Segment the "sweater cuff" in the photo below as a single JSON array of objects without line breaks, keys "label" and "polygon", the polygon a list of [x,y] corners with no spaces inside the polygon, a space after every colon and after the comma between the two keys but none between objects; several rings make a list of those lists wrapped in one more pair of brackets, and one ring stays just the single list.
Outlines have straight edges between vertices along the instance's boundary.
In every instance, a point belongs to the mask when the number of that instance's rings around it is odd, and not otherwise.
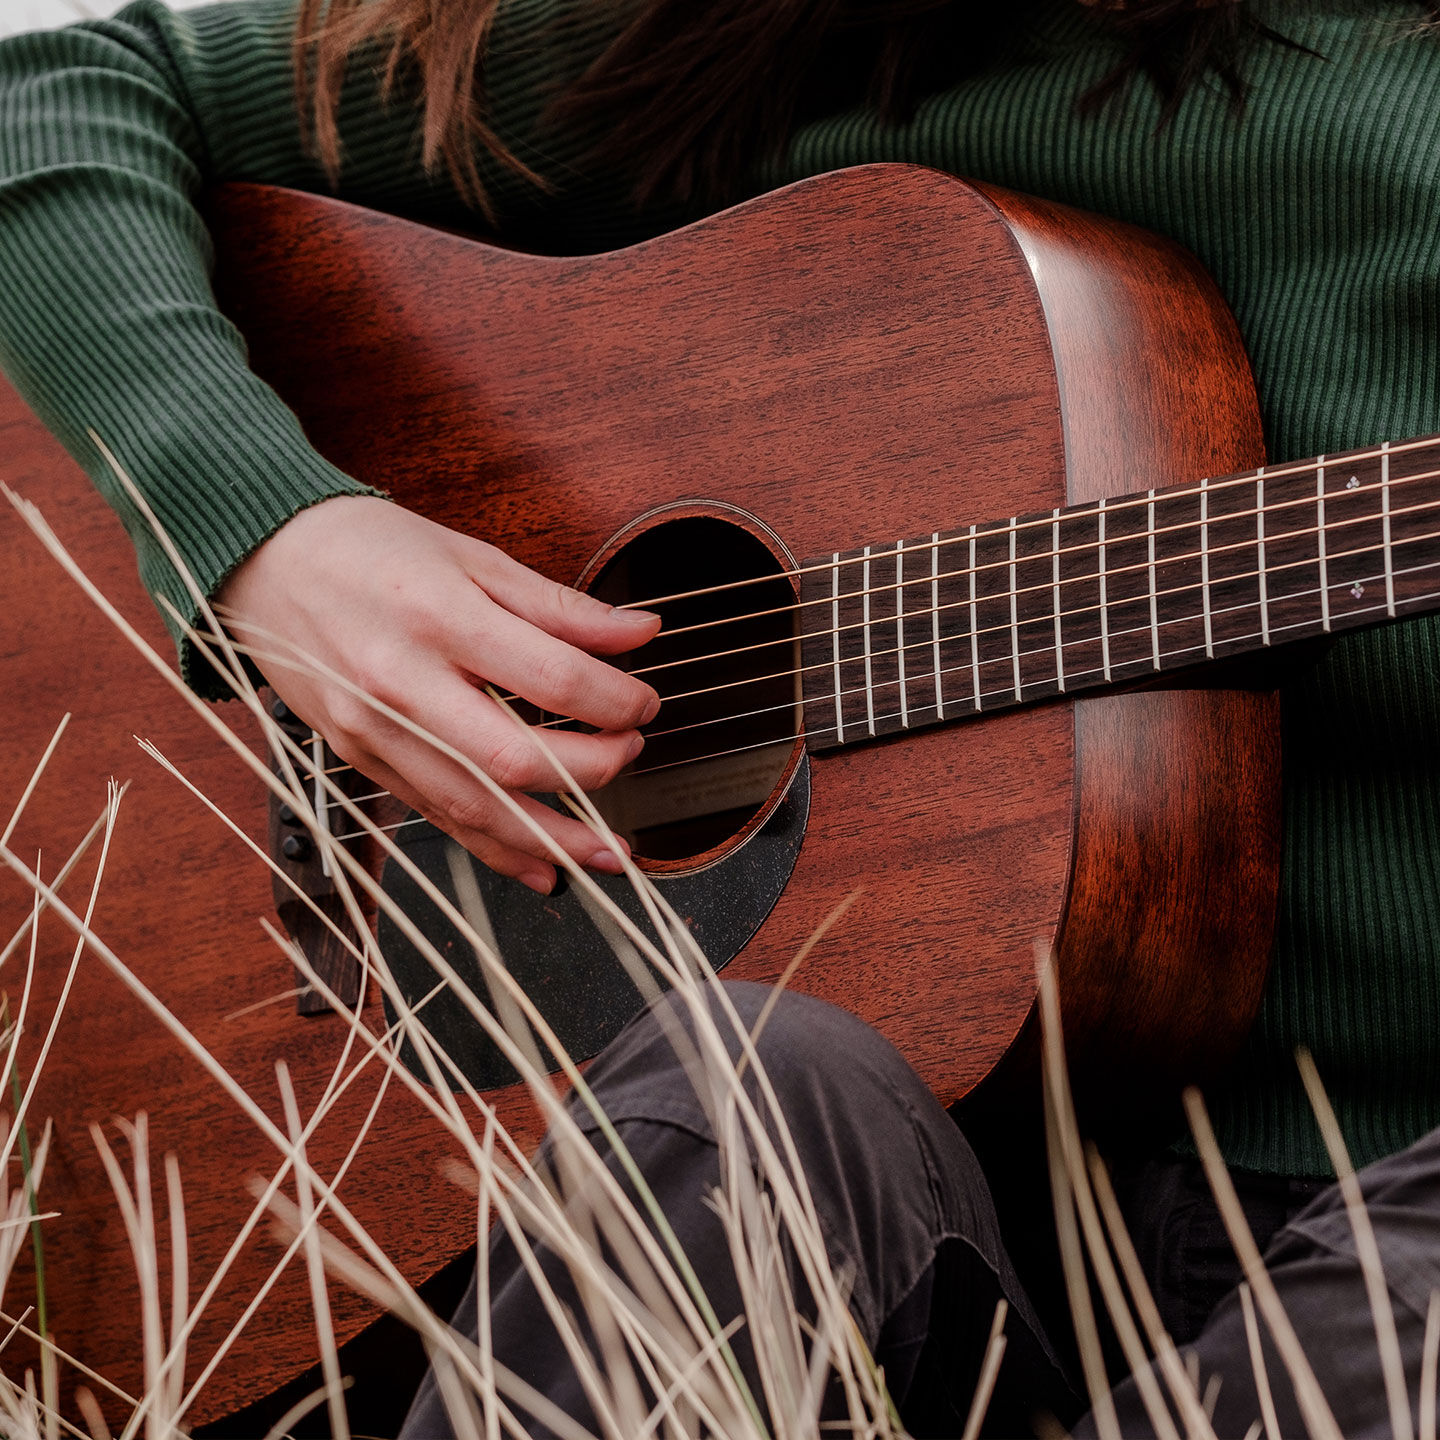
[{"label": "sweater cuff", "polygon": [[[295,515],[313,505],[341,495],[387,496],[353,479],[310,448],[295,417],[252,377],[244,376],[237,388],[255,387],[246,404],[233,394],[227,398],[239,413],[228,414],[225,401],[205,417],[205,426],[178,427],[174,410],[164,423],[163,442],[126,425],[118,435],[98,433],[136,484],[200,593],[211,601],[234,570]],[[206,699],[230,698],[231,688],[185,635],[176,614],[203,632],[205,627],[190,587],[169,559],[154,529],[92,447],[89,467],[95,482],[122,518],[136,548],[139,573],[176,642],[182,676],[194,690]],[[244,436],[244,444],[228,443],[230,436]]]}]

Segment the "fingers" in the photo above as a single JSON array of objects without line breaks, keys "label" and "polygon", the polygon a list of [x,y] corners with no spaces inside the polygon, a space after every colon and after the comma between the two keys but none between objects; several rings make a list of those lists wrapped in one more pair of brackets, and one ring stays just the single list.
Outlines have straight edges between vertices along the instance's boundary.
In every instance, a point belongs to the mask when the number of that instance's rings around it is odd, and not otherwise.
[{"label": "fingers", "polygon": [[514,614],[547,633],[584,650],[605,655],[621,654],[652,639],[661,626],[661,617],[643,609],[617,608],[589,595],[546,578],[483,542],[473,541],[478,553],[472,556],[474,582]]},{"label": "fingers", "polygon": [[511,797],[518,808],[541,832],[539,837],[501,798],[492,796],[461,768],[444,761],[425,772],[426,793],[412,790],[409,780],[372,757],[366,757],[365,772],[454,838],[487,867],[546,895],[555,886],[558,860],[562,852],[584,868],[615,875],[623,871],[621,855],[629,856],[628,847],[618,837],[612,846],[581,822],[560,814],[523,795]]},{"label": "fingers", "polygon": [[[542,577],[494,548],[371,497],[340,496],[302,512],[261,546],[227,581],[223,592],[236,624],[276,638],[278,653],[315,658],[320,668],[312,674],[278,664],[283,693],[343,757],[450,833],[492,868],[546,891],[554,883],[554,861],[564,856],[601,870],[619,868],[619,859],[582,824],[527,799],[526,792],[600,788],[637,755],[642,743],[636,728],[652,719],[660,703],[653,688],[596,657],[628,651],[657,633],[660,618],[613,608]],[[545,730],[542,741],[483,693],[482,681],[595,727],[595,734]],[[354,686],[425,729],[489,777],[539,828],[535,831],[465,767],[355,695]]]},{"label": "fingers", "polygon": [[660,699],[652,686],[615,668],[477,594],[470,623],[460,625],[448,639],[454,664],[547,710],[594,726],[603,731],[629,731],[655,718]]},{"label": "fingers", "polygon": [[431,678],[425,692],[425,711],[416,717],[433,735],[471,759],[502,788],[518,792],[553,791],[575,787],[586,791],[602,788],[639,754],[644,741],[635,729],[588,734],[558,729],[536,730],[525,726],[513,715],[453,672]]},{"label": "fingers", "polygon": [[487,865],[546,893],[554,885],[554,863],[561,851],[585,867],[616,874],[623,868],[614,848],[625,849],[623,842],[603,840],[582,822],[543,807],[523,792],[601,788],[641,751],[642,739],[635,731],[589,735],[559,731],[534,732],[453,672],[412,677],[413,694],[423,694],[426,702],[416,721],[439,740],[474,762],[541,828],[538,836],[493,790],[434,745],[360,702],[331,743],[352,763],[460,841]]}]

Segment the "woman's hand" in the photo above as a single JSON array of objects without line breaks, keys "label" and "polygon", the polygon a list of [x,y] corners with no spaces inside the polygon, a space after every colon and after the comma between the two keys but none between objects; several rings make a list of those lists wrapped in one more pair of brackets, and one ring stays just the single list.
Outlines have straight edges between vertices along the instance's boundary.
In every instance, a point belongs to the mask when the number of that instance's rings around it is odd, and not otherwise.
[{"label": "woman's hand", "polygon": [[[552,845],[587,867],[617,873],[621,862],[585,825],[537,803],[523,792],[564,789],[564,783],[537,743],[482,690],[485,683],[596,727],[595,735],[548,729],[543,739],[583,789],[599,788],[640,752],[638,727],[654,717],[660,702],[652,687],[593,657],[625,652],[652,638],[661,623],[656,615],[620,610],[543,578],[498,550],[375,497],[344,496],[323,502],[298,514],[235,570],[218,594],[237,639],[278,651],[245,624],[279,637],[447,742],[496,780],[541,827]],[[451,834],[488,866],[546,894],[556,881],[551,849],[464,769],[333,682],[266,659],[259,666],[288,705],[323,735],[337,754]]]}]

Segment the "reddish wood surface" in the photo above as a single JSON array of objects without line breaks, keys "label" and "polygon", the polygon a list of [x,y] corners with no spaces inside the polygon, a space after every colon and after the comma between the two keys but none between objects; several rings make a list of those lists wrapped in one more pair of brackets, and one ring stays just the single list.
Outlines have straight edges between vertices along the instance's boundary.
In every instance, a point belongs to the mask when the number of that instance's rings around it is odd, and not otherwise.
[{"label": "reddish wood surface", "polygon": [[[265,838],[263,793],[166,685],[137,659],[6,506],[0,509],[0,615],[9,740],[0,752],[0,793],[7,816],[63,712],[75,715],[66,738],[16,831],[13,846],[52,876],[104,805],[106,779],[130,780],[94,924],[101,935],[282,1125],[273,1066],[284,1058],[305,1106],[312,1107],[341,1051],[338,1023],[296,1016],[289,962],[264,938],[258,920],[274,914],[268,874],[221,825],[137,748],[134,735],[149,738],[254,837]],[[50,1316],[56,1342],[124,1387],[139,1385],[140,1321],[134,1272],[120,1216],[87,1128],[93,1122],[117,1139],[113,1118],[148,1111],[160,1194],[159,1156],[176,1151],[185,1178],[193,1298],[200,1290],[249,1213],[249,1177],[273,1173],[277,1157],[250,1122],[95,957],[86,955],[31,1113],[57,1122],[41,1200],[62,1215],[44,1224]],[[437,1173],[447,1149],[410,1097],[391,1091],[382,1128],[361,1150],[341,1191],[412,1275],[425,1276],[463,1245],[465,1204]],[[80,473],[6,385],[0,384],[0,479],[36,503],[123,609],[167,655],[170,643],[137,579],[125,534]],[[237,1408],[316,1359],[303,1272],[292,1268],[271,1293],[192,1413],[196,1423]],[[191,1374],[207,1359],[282,1252],[264,1225],[248,1244],[235,1277],[196,1333]],[[19,1063],[25,1072],[54,1004],[73,941],[62,923],[42,920],[38,981]],[[355,1137],[378,1083],[367,1070],[316,1138],[321,1169],[334,1173]],[[8,871],[0,871],[0,944],[8,940],[29,910],[28,896]],[[357,1330],[372,1313],[345,1293],[335,1294],[341,1333]],[[34,1298],[25,1257],[5,1300],[16,1312]],[[92,853],[62,892],[79,909],[94,870]],[[23,954],[9,961],[0,982],[15,1006],[23,979]]]},{"label": "reddish wood surface", "polygon": [[[875,171],[799,187],[690,230],[611,255],[577,260],[525,257],[438,235],[423,247],[387,220],[318,200],[301,219],[280,199],[224,211],[220,291],[250,344],[253,365],[296,409],[323,454],[432,517],[488,538],[548,575],[574,578],[613,533],[651,506],[706,498],[746,508],[768,524],[796,557],[827,551],[857,535],[911,534],[1064,500],[1064,447],[1046,317],[1011,232],[977,192],[926,171],[892,171],[878,189]],[[797,983],[843,1004],[865,996],[864,1013],[898,1040],[928,1083],[950,1099],[974,1085],[1013,1040],[1034,998],[1033,936],[1053,936],[1063,910],[1071,860],[1072,722],[1059,708],[859,752],[816,757],[811,820],[799,865],[761,937],[727,973],[774,977],[823,916],[856,888],[866,892]],[[294,336],[325,336],[323,365],[298,361]],[[829,235],[845,234],[843,270]],[[935,987],[917,1004],[920,970]],[[370,396],[390,394],[383,416]]]},{"label": "reddish wood surface", "polygon": [[[862,534],[912,534],[1066,502],[1132,474],[1108,458],[1113,443],[1139,464],[1225,472],[1255,460],[1253,418],[1221,432],[1214,414],[1238,400],[1242,363],[1212,295],[1124,231],[1099,248],[1130,262],[1097,296],[1050,212],[919,171],[888,167],[807,184],[633,251],[581,260],[527,259],[333,204],[238,188],[216,199],[224,298],[249,338],[257,368],[297,407],[318,447],[351,472],[567,581],[636,513],[657,502],[721,500],[755,511],[797,555],[846,547]],[[1192,1018],[1200,1032],[1240,1024],[1223,995],[1262,971],[1274,826],[1273,754],[1258,703],[1185,694],[1054,705],[816,759],[811,823],[795,874],[768,926],[728,973],[773,977],[828,910],[857,888],[865,892],[798,976],[801,987],[852,1005],[892,1036],[945,1099],[974,1086],[1021,1034],[1034,997],[1033,943],[1064,935],[1067,995],[1074,1017],[1101,1021],[1107,1061],[1125,1067],[1116,998],[1142,982],[1147,1018],[1134,1028],[1137,1049],[1194,1001],[1176,961],[1226,966]],[[114,944],[277,1117],[272,1067],[282,1055],[313,1098],[340,1043],[332,1022],[297,1018],[290,1002],[224,1019],[290,984],[289,967],[258,933],[269,881],[209,816],[134,751],[131,730],[151,735],[254,834],[264,834],[263,798],[173,697],[132,659],[6,514],[3,592],[12,743],[0,759],[0,795],[15,795],[60,710],[77,709],[77,728],[16,839],[54,864],[99,810],[104,775],[137,775],[99,923]],[[272,1160],[250,1126],[108,975],[88,961],[36,1112],[58,1117],[58,1150],[47,1182],[58,1338],[122,1383],[136,1383],[138,1323],[121,1229],[83,1125],[144,1106],[154,1114],[155,1149],[176,1148],[188,1175],[198,1277],[247,1213],[244,1178]],[[408,1098],[394,1092],[342,1192],[411,1275],[424,1276],[470,1241],[473,1222],[437,1169],[444,1149]],[[4,478],[42,503],[156,638],[118,528],[7,390],[0,399]],[[308,1363],[301,1276],[292,1273],[260,1311],[194,1415],[199,1420],[261,1395]],[[276,1249],[260,1239],[195,1342],[202,1358]],[[369,1081],[348,1098],[312,1152],[333,1169],[372,1095]],[[67,938],[47,921],[41,1002],[53,993]],[[0,933],[20,923],[24,894],[0,880]],[[1130,356],[1162,338],[1185,381]],[[1187,762],[1181,741],[1206,724],[1219,752]],[[337,1297],[342,1333],[362,1323],[364,1308]],[[1050,333],[1061,322],[1090,338],[1060,340],[1058,376]],[[1207,373],[1193,359],[1218,341],[1222,359]],[[1184,838],[1195,820],[1211,827],[1203,847]],[[1107,816],[1128,846],[1097,838]],[[1227,923],[1254,888],[1248,920]],[[31,637],[66,636],[63,654]],[[1108,914],[1124,943],[1100,938]]]},{"label": "reddish wood surface", "polygon": [[[1135,1074],[1152,1075],[1162,1093],[1205,1074],[1246,1030],[1259,1004],[1274,921],[1280,835],[1279,700],[1275,693],[1182,688],[1084,699],[1074,706],[1078,755],[1074,868],[1060,947],[1067,1046],[1081,1083],[1103,1104],[1133,1091]],[[987,187],[1032,267],[1050,325],[1064,417],[1068,500],[1073,503],[1239,471],[1265,460],[1252,376],[1232,316],[1194,258],[1146,232]]]}]

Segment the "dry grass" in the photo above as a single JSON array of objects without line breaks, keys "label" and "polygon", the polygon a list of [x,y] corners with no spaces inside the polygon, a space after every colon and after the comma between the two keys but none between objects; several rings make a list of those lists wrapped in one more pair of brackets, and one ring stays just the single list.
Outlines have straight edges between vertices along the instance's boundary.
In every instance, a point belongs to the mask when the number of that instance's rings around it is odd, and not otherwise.
[{"label": "dry grass", "polygon": [[[737,1324],[723,1325],[651,1192],[576,1066],[498,955],[469,866],[456,866],[452,904],[274,722],[247,679],[239,647],[215,621],[193,640],[223,672],[280,762],[274,774],[209,706],[202,705],[76,567],[35,510],[10,496],[35,532],[141,654],[252,772],[310,822],[314,842],[327,856],[360,941],[335,930],[399,1017],[393,1031],[377,1036],[351,1011],[346,1041],[318,1104],[305,1116],[282,1068],[283,1127],[273,1122],[90,925],[121,795],[117,790],[59,873],[48,878],[9,845],[28,790],[0,836],[0,860],[31,887],[35,910],[0,957],[27,956],[13,1021],[0,1037],[7,1071],[30,1078],[0,1131],[0,1161],[14,1153],[60,1012],[33,1046],[27,1031],[40,911],[48,909],[76,934],[61,1007],[83,950],[111,969],[244,1111],[275,1151],[274,1173],[254,1180],[254,1205],[225,1260],[193,1295],[186,1260],[182,1179],[171,1156],[162,1163],[170,1234],[161,1246],[144,1115],[127,1128],[130,1169],[96,1131],[141,1278],[145,1393],[128,1398],[124,1437],[183,1435],[188,1411],[231,1342],[202,1357],[189,1354],[195,1327],[255,1227],[280,1226],[286,1251],[239,1324],[246,1323],[285,1264],[306,1265],[325,1385],[275,1429],[279,1435],[309,1407],[326,1405],[333,1435],[348,1436],[341,1369],[329,1321],[329,1285],[351,1286],[411,1325],[424,1341],[457,1435],[475,1440],[525,1436],[524,1411],[570,1440],[590,1435],[498,1362],[489,1343],[487,1249],[479,1245],[480,1343],[459,1336],[425,1304],[338,1194],[366,1126],[338,1171],[327,1179],[308,1160],[307,1145],[328,1112],[361,1076],[383,1071],[371,1118],[392,1084],[408,1089],[454,1143],[457,1177],[474,1197],[477,1238],[499,1226],[514,1244],[582,1380],[601,1437],[732,1437],[819,1440],[821,1397],[838,1388],[852,1433],[883,1438],[901,1433],[881,1377],[848,1313],[846,1277],[831,1267],[813,1200],[754,1041],[686,931],[642,872],[628,869],[658,943],[614,907],[587,873],[557,855],[643,992],[658,975],[679,999],[689,1031],[672,1024],[672,1041],[720,1143],[722,1181],[714,1197],[746,1306]],[[1211,1438],[1204,1380],[1192,1374],[1160,1325],[1099,1156],[1084,1146],[1074,1120],[1061,1042],[1053,964],[1040,956],[1047,1129],[1058,1231],[1088,1389],[1101,1435],[1118,1436],[1090,1300],[1092,1276],[1161,1440]],[[551,1168],[542,1175],[400,994],[360,915],[366,897],[387,912],[524,1078],[552,1136]],[[1193,1128],[1249,1282],[1242,1298],[1262,1402],[1255,1433],[1277,1434],[1252,1298],[1280,1351],[1316,1440],[1339,1433],[1246,1229],[1197,1097],[1188,1099]],[[1377,1251],[1317,1082],[1313,1092],[1345,1188],[1374,1310],[1394,1440],[1435,1440],[1440,1303],[1431,1308],[1420,1413],[1411,1417]],[[314,813],[318,785],[454,922],[478,959],[489,996],[476,995]],[[59,1414],[58,1356],[46,1346],[40,1377],[0,1375],[0,1434],[18,1440],[74,1430]],[[0,1163],[0,1297],[30,1230],[48,1142],[40,1139],[26,1186],[7,1189]],[[558,1056],[578,1107],[604,1134],[632,1191],[608,1168],[540,1063],[544,1050]],[[977,1435],[1005,1350],[1003,1306],[996,1318],[964,1440]],[[101,860],[83,913],[69,907],[58,886],[97,839]],[[264,634],[246,633],[243,650],[273,666],[314,667]],[[580,1310],[551,1288],[536,1258],[540,1246],[563,1259]],[[749,1329],[758,1366],[753,1389],[731,1348],[739,1324]],[[272,937],[322,994],[337,1002],[295,947],[270,926]],[[813,1301],[813,1321],[798,1318],[787,1253]],[[397,1059],[400,1039],[412,1045],[430,1082],[425,1086]],[[93,1397],[77,1401],[91,1435],[108,1433]],[[576,811],[601,833],[605,822],[577,790]],[[504,800],[464,755],[431,741]],[[63,724],[36,769],[53,762]],[[377,706],[395,724],[415,729],[403,716]]]}]

